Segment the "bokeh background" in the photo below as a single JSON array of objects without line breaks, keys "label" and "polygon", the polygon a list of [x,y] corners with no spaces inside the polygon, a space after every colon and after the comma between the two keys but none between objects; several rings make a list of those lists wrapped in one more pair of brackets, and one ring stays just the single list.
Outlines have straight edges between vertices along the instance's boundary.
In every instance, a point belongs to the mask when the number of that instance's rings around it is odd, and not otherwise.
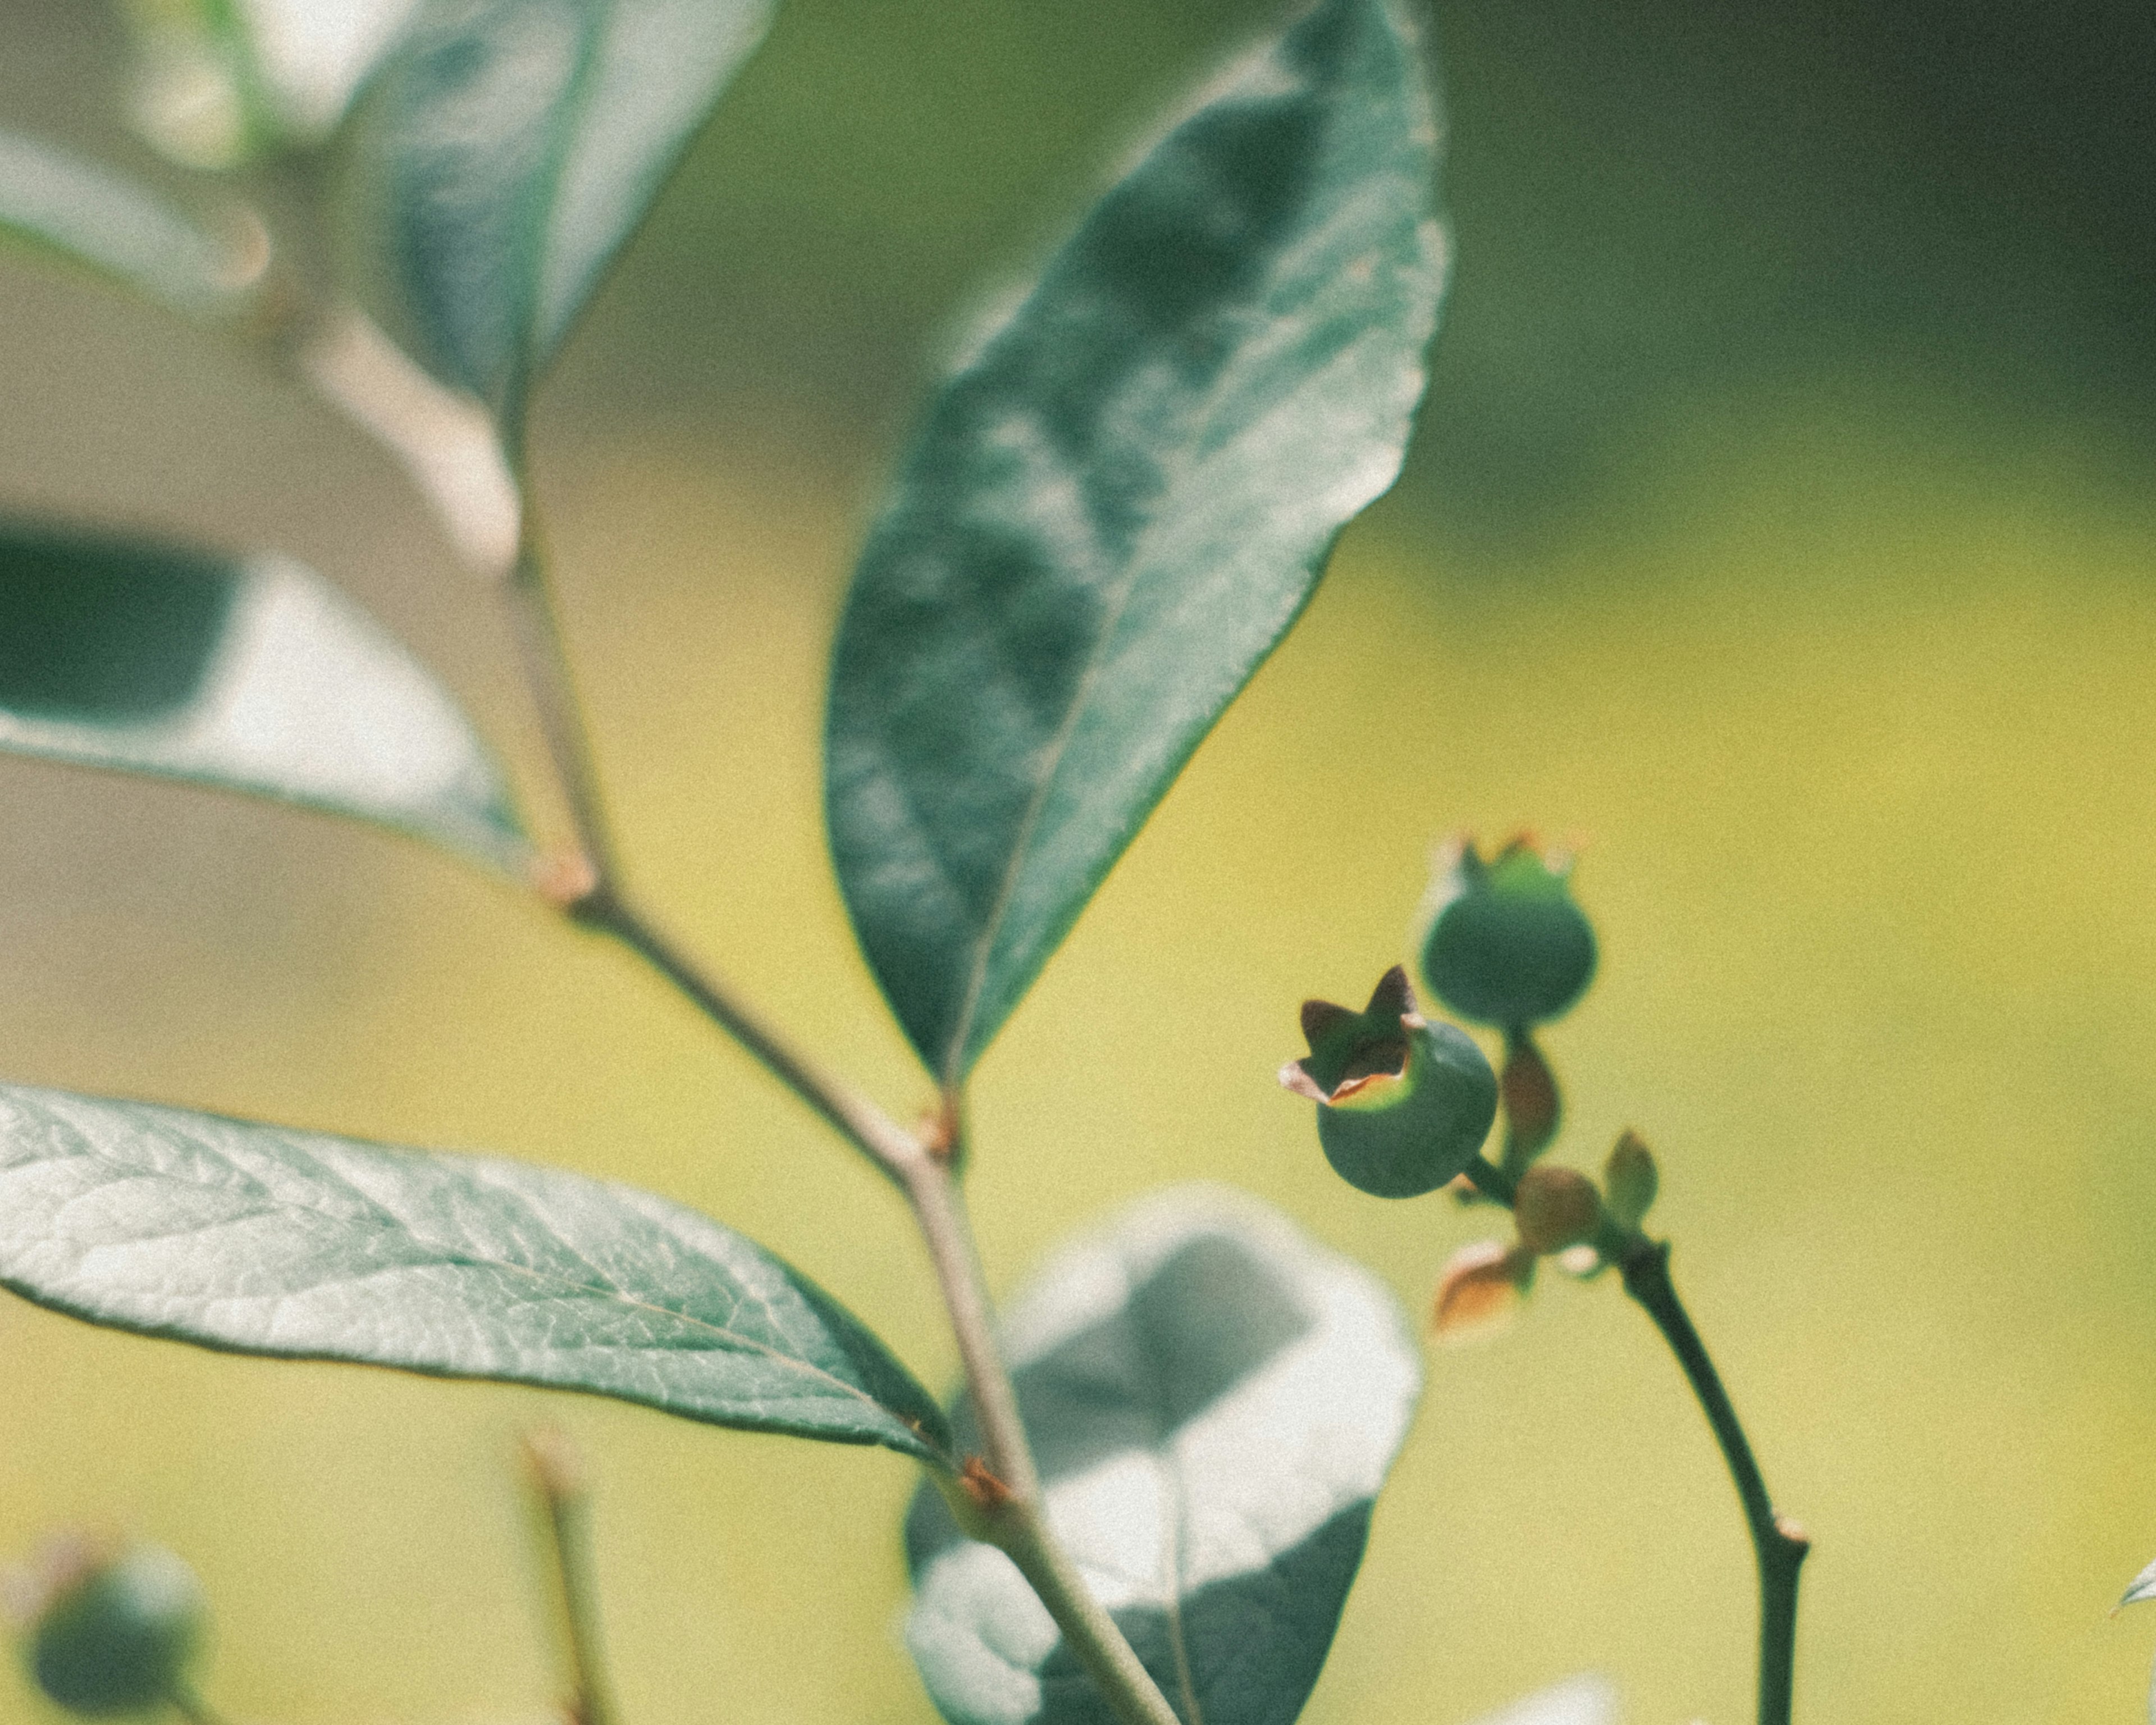
[{"label": "bokeh background", "polygon": [[[1325,1172],[1302,1107],[1271,1086],[1304,994],[1354,999],[1402,952],[1430,844],[1450,829],[1577,838],[1605,967],[1588,1001],[1547,1038],[1573,1103],[1560,1158],[1592,1166],[1628,1123],[1658,1149],[1677,1271],[1787,1507],[1815,1531],[1799,1645],[1799,1717],[1851,1722],[2139,1718],[2156,1619],[2104,1613],[2156,1544],[2156,499],[2153,13],[2128,0],[1447,1],[1440,8],[1459,264],[1423,431],[1400,488],[1348,535],[1307,619],[1201,752],[981,1070],[975,1204],[991,1274],[1009,1286],[1061,1235],[1143,1188],[1199,1177],[1246,1186],[1378,1270],[1412,1309],[1490,1213],[1361,1199]],[[1156,106],[1269,14],[1240,0],[793,0],[579,335],[539,414],[538,466],[579,673],[634,875],[687,938],[896,1110],[924,1092],[848,940],[817,817],[821,669],[854,544],[937,351],[970,299],[1034,256]],[[906,1467],[887,1455],[716,1432],[575,1399],[228,1359],[99,1332],[0,1303],[0,1553],[69,1519],[126,1526],[185,1552],[217,1600],[211,1695],[237,1718],[303,1725],[533,1719],[552,1688],[511,1450],[527,1421],[559,1420],[592,1454],[613,1658],[629,1722],[929,1721],[896,1633]],[[952,1367],[920,1255],[883,1186],[653,982],[499,890],[395,839],[201,793],[0,762],[0,1070],[412,1142],[501,1149],[654,1185],[764,1239],[869,1317],[932,1381]],[[1545,1281],[1522,1322],[1493,1344],[1432,1353],[1428,1391],[1309,1719],[1444,1725],[1588,1667],[1619,1681],[1633,1725],[1748,1718],[1753,1613],[1748,1548],[1709,1437],[1666,1353],[1614,1286]],[[382,457],[214,338],[13,255],[0,257],[0,508],[286,549],[351,585],[452,680],[556,824],[501,628]],[[155,171],[115,120],[123,44],[89,0],[0,0],[0,120]],[[4,1673],[0,1718],[46,1717]]]}]

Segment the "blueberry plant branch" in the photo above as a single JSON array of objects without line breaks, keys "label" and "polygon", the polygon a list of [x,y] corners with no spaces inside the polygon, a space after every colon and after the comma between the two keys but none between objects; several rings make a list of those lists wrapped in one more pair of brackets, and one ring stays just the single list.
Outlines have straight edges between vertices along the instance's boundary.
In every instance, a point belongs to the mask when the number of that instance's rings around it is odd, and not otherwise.
[{"label": "blueberry plant branch", "polygon": [[905,1129],[860,1092],[800,1053],[713,971],[693,960],[625,893],[591,745],[546,566],[535,514],[506,460],[500,464],[518,538],[506,567],[490,568],[485,552],[505,511],[484,463],[471,483],[470,428],[450,396],[408,364],[355,311],[318,321],[326,333],[300,347],[303,372],[326,399],[398,458],[433,505],[453,543],[476,574],[495,578],[526,690],[537,715],[553,779],[570,818],[576,850],[534,882],[541,894],[577,925],[608,936],[633,952],[857,1150],[904,1194],[929,1256],[949,1320],[986,1452],[971,1484],[979,1535],[1006,1553],[1040,1595],[1077,1656],[1126,1725],[1176,1725],[1176,1715],[1109,1615],[1097,1603],[1045,1522],[1037,1473],[1012,1384],[994,1341],[994,1320],[952,1152]]},{"label": "blueberry plant branch", "polygon": [[[265,778],[225,764],[202,777],[418,831],[526,884],[569,923],[623,943],[865,1155],[906,1198],[948,1312],[978,1435],[954,1443],[942,1410],[863,1325],[753,1243],[656,1198],[512,1163],[478,1164],[157,1108],[15,1089],[0,1102],[25,1122],[0,1171],[66,1159],[80,1177],[128,1185],[126,1235],[169,1243],[176,1207],[198,1234],[201,1198],[160,1160],[178,1142],[230,1170],[355,1168],[412,1207],[393,1223],[429,1280],[404,1291],[407,1312],[447,1300],[458,1321],[382,1327],[390,1291],[357,1342],[333,1301],[294,1326],[310,1291],[348,1281],[346,1218],[300,1205],[266,1225],[301,1234],[274,1334],[212,1292],[173,1322],[167,1282],[80,1265],[66,1228],[17,1229],[8,1285],[95,1320],[221,1345],[598,1390],[715,1423],[884,1445],[925,1462],[961,1527],[1012,1560],[962,1549],[967,1600],[952,1609],[947,1572],[916,1563],[915,1659],[947,1715],[972,1722],[968,1661],[1009,1658],[1011,1611],[1041,1640],[1029,1585],[1124,1725],[1177,1725],[1176,1712],[1049,1527],[1046,1492],[1004,1358],[961,1185],[963,1079],[1184,762],[1301,610],[1341,528],[1396,475],[1423,389],[1447,254],[1432,199],[1440,133],[1411,10],[1399,0],[1323,0],[1215,80],[1090,213],[1021,304],[945,380],[862,554],[834,655],[824,784],[834,864],[865,955],[937,1086],[938,1113],[911,1132],[806,1057],[660,930],[626,890],[523,469],[526,408],[552,357],[769,13],[767,0],[423,8],[345,86],[369,88],[335,148],[281,113],[238,12],[203,9],[246,122],[217,164],[249,171],[249,288],[218,281],[233,327],[377,439],[431,501],[462,562],[500,595],[574,846],[536,850],[485,742],[416,664],[388,680],[418,725],[373,723],[379,674],[326,711],[321,735],[447,740],[400,756],[397,795],[319,777],[304,749]],[[1142,1217],[1113,1261],[1204,1240],[1250,1288],[1325,1290],[1326,1333],[1293,1338],[1298,1368],[1350,1377],[1370,1395],[1351,1466],[1327,1466],[1251,1575],[1209,1574],[1204,1596],[1240,1599],[1232,1692],[1281,1718],[1308,1692],[1346,1594],[1341,1558],[1398,1445],[1419,1374],[1384,1293],[1260,1219]],[[608,1725],[578,1491],[537,1460],[568,1625],[576,1725]],[[591,1347],[563,1348],[553,1307],[534,1340],[525,1276],[573,1291]],[[1232,1481],[1177,1476],[1240,1527],[1276,1494],[1240,1469]],[[331,163],[373,262],[350,288],[327,221]],[[1209,1670],[1183,1644],[1182,1561],[1171,1560],[1164,1606],[1192,1719]],[[1192,1312],[1188,1348],[1212,1368],[1255,1375],[1258,1356],[1223,1348],[1219,1312]],[[1278,1574],[1317,1541],[1324,1571],[1284,1608]],[[628,1341],[606,1328],[624,1296],[587,1237],[642,1291]],[[351,664],[386,661],[372,624],[344,619]],[[1177,1307],[1221,1307],[1235,1328],[1250,1301],[1172,1286]],[[187,1267],[211,1286],[239,1260],[197,1250]],[[537,1263],[555,1245],[596,1280]],[[1059,1681],[1050,1707],[1091,1705]]]},{"label": "blueberry plant branch", "polygon": [[[1463,1030],[1424,1017],[1403,967],[1386,973],[1362,1012],[1312,999],[1301,1011],[1310,1054],[1281,1068],[1284,1086],[1317,1101],[1319,1142],[1335,1171],[1357,1188],[1380,1197],[1409,1198],[1449,1185],[1512,1210],[1518,1237],[1509,1249],[1489,1241],[1457,1255],[1441,1283],[1435,1317],[1440,1332],[1471,1323],[1526,1290],[1540,1257],[1580,1253],[1584,1271],[1616,1267],[1628,1293],[1650,1316],[1676,1357],[1721,1449],[1743,1507],[1760,1578],[1758,1725],[1790,1725],[1799,1574],[1810,1541],[1776,1512],[1741,1421],[1669,1275],[1670,1245],[1640,1231],[1658,1184],[1652,1154],[1629,1132],[1621,1137],[1604,1170],[1604,1190],[1579,1171],[1537,1161],[1558,1137],[1562,1094],[1532,1029],[1569,1009],[1591,982],[1599,957],[1592,927],[1569,893],[1570,857],[1545,854],[1523,835],[1486,860],[1465,839],[1446,846],[1425,908],[1419,963],[1430,987],[1452,1011],[1500,1032],[1505,1052],[1502,1079]],[[1494,1163],[1482,1148],[1502,1111],[1502,1153]]]}]

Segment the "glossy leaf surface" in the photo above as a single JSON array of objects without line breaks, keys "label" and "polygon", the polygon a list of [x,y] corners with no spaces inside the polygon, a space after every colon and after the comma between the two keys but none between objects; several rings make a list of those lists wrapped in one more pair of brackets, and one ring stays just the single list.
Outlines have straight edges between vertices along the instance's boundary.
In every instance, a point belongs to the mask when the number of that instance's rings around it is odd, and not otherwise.
[{"label": "glossy leaf surface", "polygon": [[706,1423],[884,1446],[931,1461],[942,1457],[942,1420],[932,1399],[866,1329],[829,1297],[754,1243],[665,1199],[626,1187],[505,1160],[398,1150],[169,1108],[0,1086],[0,1283],[39,1303],[108,1326],[239,1353],[376,1364],[435,1375],[486,1378],[604,1394]]},{"label": "glossy leaf surface", "polygon": [[72,154],[12,133],[0,132],[0,239],[12,239],[52,251],[188,316],[212,314],[237,306],[247,284],[239,248],[221,241],[149,189]]},{"label": "glossy leaf surface", "polygon": [[[1150,1199],[1056,1257],[1009,1307],[1004,1334],[1055,1529],[1183,1718],[1217,1725],[1287,1725],[1315,1683],[1363,1553],[1373,1499],[1404,1433],[1419,1384],[1419,1354],[1391,1297],[1367,1272],[1312,1243],[1277,1215],[1230,1193],[1188,1188]],[[938,1492],[924,1487],[908,1515],[906,1546],[916,1591],[907,1640],[937,1705],[954,1725],[1074,1725],[1112,1718],[1036,1598],[1002,1552],[962,1537]],[[961,1451],[977,1442],[963,1414],[953,1417]]]},{"label": "glossy leaf surface", "polygon": [[1421,392],[1442,275],[1442,240],[1431,213],[1437,130],[1416,44],[1389,0],[1329,0],[1230,75],[1100,202],[1018,308],[940,388],[862,554],[836,648],[827,736],[827,809],[834,858],[858,934],[884,989],[923,1060],[947,1083],[963,1077],[1207,731],[1303,608],[1338,529],[1393,481]]},{"label": "glossy leaf surface", "polygon": [[504,870],[520,867],[529,853],[498,768],[452,699],[402,645],[329,583],[291,560],[270,556],[234,559],[180,548],[0,525],[0,749],[82,765],[126,769],[244,791],[393,826]]},{"label": "glossy leaf surface", "polygon": [[372,220],[400,311],[429,364],[493,408],[514,444],[526,393],[729,77],[758,41],[769,16],[769,0],[432,0],[388,62],[368,116]]}]

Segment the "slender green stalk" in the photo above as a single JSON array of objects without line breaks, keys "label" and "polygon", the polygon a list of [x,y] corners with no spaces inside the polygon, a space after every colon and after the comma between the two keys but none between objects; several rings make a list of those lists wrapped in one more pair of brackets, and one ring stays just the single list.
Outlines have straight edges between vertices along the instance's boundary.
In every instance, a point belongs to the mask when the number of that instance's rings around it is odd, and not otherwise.
[{"label": "slender green stalk", "polygon": [[905,1189],[909,1168],[928,1159],[925,1147],[865,1097],[800,1055],[708,970],[695,963],[611,886],[601,885],[567,906],[568,912],[578,923],[613,937],[641,958],[861,1153],[892,1182]]},{"label": "slender green stalk", "polygon": [[525,680],[536,708],[557,781],[568,806],[577,839],[595,889],[606,890],[619,880],[619,870],[600,792],[593,755],[576,694],[529,501],[524,507],[522,535],[514,566],[501,590]]},{"label": "slender green stalk", "polygon": [[589,1536],[589,1492],[581,1461],[560,1432],[541,1430],[526,1435],[526,1452],[530,1475],[542,1516],[549,1565],[555,1583],[570,1682],[564,1711],[571,1725],[613,1725],[618,1715],[605,1672],[596,1581],[591,1558]]},{"label": "slender green stalk", "polygon": [[998,1543],[1050,1610],[1072,1651],[1104,1695],[1122,1725],[1178,1725],[1178,1717],[1108,1614],[1086,1587],[1066,1555],[1048,1533],[1044,1517],[1033,1508],[1009,1517]]},{"label": "slender green stalk", "polygon": [[[1679,1298],[1669,1274],[1670,1245],[1606,1221],[1593,1243],[1606,1261],[1617,1266],[1628,1294],[1646,1311],[1674,1353],[1715,1435],[1739,1497],[1755,1554],[1760,1594],[1758,1725],[1789,1725],[1793,1710],[1794,1661],[1799,1572],[1810,1542],[1793,1522],[1778,1514],[1738,1417],[1700,1336]],[[1473,1184],[1493,1199],[1511,1208],[1517,1189],[1517,1177],[1480,1157],[1467,1172]]]},{"label": "slender green stalk", "polygon": [[1755,1552],[1760,1594],[1758,1718],[1760,1725],[1789,1725],[1793,1704],[1794,1659],[1799,1572],[1810,1543],[1795,1526],[1777,1514],[1745,1433],[1706,1348],[1676,1293],[1669,1274],[1670,1245],[1666,1241],[1644,1241],[1618,1264],[1626,1291],[1649,1314],[1676,1355],[1712,1427],[1738,1493]]}]

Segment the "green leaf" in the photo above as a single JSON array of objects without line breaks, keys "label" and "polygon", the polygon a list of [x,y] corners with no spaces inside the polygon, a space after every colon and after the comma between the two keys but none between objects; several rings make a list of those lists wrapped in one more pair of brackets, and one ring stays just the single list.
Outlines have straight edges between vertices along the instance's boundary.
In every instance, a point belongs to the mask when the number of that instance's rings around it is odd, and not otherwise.
[{"label": "green leaf", "polygon": [[319,140],[333,130],[369,72],[382,61],[414,8],[414,0],[242,0],[233,10],[245,32],[248,50],[281,128],[305,141]]},{"label": "green leaf", "polygon": [[[1194,1725],[1283,1725],[1295,1718],[1319,1672],[1363,1549],[1373,1499],[1404,1435],[1420,1383],[1419,1354],[1390,1295],[1365,1271],[1308,1240],[1283,1219],[1232,1193],[1189,1188],[1149,1199],[1056,1257],[1009,1307],[1004,1332],[1054,1528],[1167,1694]],[[906,1554],[916,1590],[907,1641],[937,1706],[953,1725],[1090,1725],[1112,1717],[1038,1600],[1003,1553],[961,1536],[939,1491],[924,1486],[906,1518]],[[960,1452],[978,1446],[963,1410],[952,1418]]]},{"label": "green leaf", "polygon": [[827,733],[827,814],[838,872],[863,947],[901,1023],[929,1068],[950,1086],[963,1079],[1197,745],[1303,608],[1339,528],[1393,481],[1420,394],[1443,272],[1443,240],[1431,214],[1438,132],[1412,30],[1394,0],[1330,0],[1223,81],[1098,204],[1015,311],[940,388],[863,553],[836,645]]},{"label": "green leaf", "polygon": [[165,1107],[0,1085],[0,1284],[40,1304],[108,1326],[248,1354],[371,1363],[439,1376],[492,1379],[603,1394],[707,1423],[882,1446],[940,1464],[947,1448],[935,1402],[865,1328],[827,1295],[754,1243],[665,1199],[624,1186],[504,1160],[398,1150]]},{"label": "green leaf", "polygon": [[251,281],[243,247],[218,239],[155,193],[104,168],[45,144],[0,131],[0,238],[11,238],[57,254],[188,316],[210,315],[238,308]]},{"label": "green leaf", "polygon": [[1605,1679],[1591,1675],[1576,1677],[1538,1692],[1478,1722],[1476,1725],[1616,1725],[1617,1697],[1614,1687]]},{"label": "green leaf", "polygon": [[0,750],[247,791],[394,827],[512,873],[526,866],[530,855],[497,766],[449,695],[403,646],[327,583],[293,561],[272,555],[232,558],[179,547],[0,524]]},{"label": "green leaf", "polygon": [[367,118],[371,213],[398,308],[425,359],[449,382],[470,390],[493,408],[514,445],[527,392],[732,74],[756,45],[767,22],[770,0],[433,0],[387,64]]}]

